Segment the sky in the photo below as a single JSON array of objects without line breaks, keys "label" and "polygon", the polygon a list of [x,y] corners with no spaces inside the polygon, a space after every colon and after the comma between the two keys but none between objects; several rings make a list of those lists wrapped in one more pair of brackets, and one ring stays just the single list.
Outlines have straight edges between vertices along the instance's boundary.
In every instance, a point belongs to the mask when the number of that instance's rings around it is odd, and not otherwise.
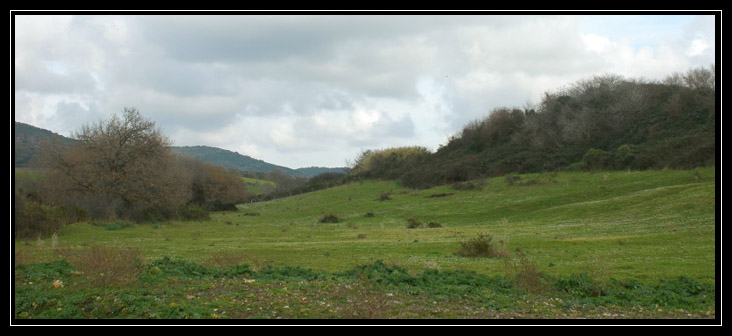
[{"label": "sky", "polygon": [[713,15],[582,15],[499,15],[495,13],[472,13],[468,15],[398,15],[379,13],[364,15],[268,15],[235,12],[221,15],[181,12],[174,15],[139,15],[114,11],[108,15],[14,15],[14,39],[14,120],[69,136],[86,124],[97,123],[132,106],[146,118],[152,120],[176,146],[206,145],[221,148],[287,167],[343,167],[365,150],[407,146],[422,146],[435,151],[469,122],[487,117],[494,108],[536,106],[544,94],[598,75],[610,74],[659,81],[672,73],[715,63],[715,19]]}]

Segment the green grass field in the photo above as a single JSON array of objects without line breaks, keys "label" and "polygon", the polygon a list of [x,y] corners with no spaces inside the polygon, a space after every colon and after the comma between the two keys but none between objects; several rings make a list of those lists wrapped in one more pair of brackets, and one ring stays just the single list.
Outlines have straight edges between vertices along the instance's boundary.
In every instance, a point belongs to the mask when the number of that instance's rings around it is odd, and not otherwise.
[{"label": "green grass field", "polygon": [[[365,181],[272,201],[238,205],[239,211],[214,213],[209,221],[108,225],[77,223],[64,227],[54,239],[16,240],[15,313],[18,318],[365,318],[714,318],[715,248],[715,168],[702,168],[691,171],[595,172],[566,172],[522,175],[512,184],[502,177],[473,181],[482,188],[471,190],[454,190],[450,185],[420,191],[400,187],[397,181]],[[143,256],[143,270],[138,281],[119,288],[95,287],[63,260],[56,251],[77,251],[96,245],[135,249]],[[462,244],[482,233],[489,233],[506,254],[497,258],[468,258],[455,255]],[[527,264],[544,276],[545,285],[524,291],[512,280],[518,266]],[[575,288],[602,288],[593,295],[578,295]],[[331,213],[341,219],[336,223],[322,223],[318,220]],[[66,286],[55,289],[50,283],[62,277]],[[410,220],[425,224],[419,228],[407,228]]]}]

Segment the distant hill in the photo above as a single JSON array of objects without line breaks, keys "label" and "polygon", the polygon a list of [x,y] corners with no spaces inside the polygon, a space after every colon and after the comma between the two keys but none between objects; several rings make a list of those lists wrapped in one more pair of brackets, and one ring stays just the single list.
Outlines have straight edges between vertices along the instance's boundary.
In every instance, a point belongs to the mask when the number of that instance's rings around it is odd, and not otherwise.
[{"label": "distant hill", "polygon": [[202,161],[225,167],[225,168],[251,172],[270,172],[277,171],[289,175],[301,177],[310,177],[329,172],[345,172],[344,168],[332,168],[314,167],[294,169],[282,166],[276,165],[235,152],[208,146],[172,146],[174,152],[196,158]]},{"label": "distant hill", "polygon": [[57,137],[65,141],[71,142],[73,140],[47,130],[16,121],[14,125],[14,167],[27,167],[31,164],[33,159],[37,157],[40,151],[41,142],[52,137]]},{"label": "distant hill", "polygon": [[[310,177],[329,172],[345,172],[345,168],[332,168],[314,167],[294,169],[273,164],[231,151],[209,146],[175,146],[171,147],[174,152],[196,158],[202,161],[232,169],[250,172],[269,172],[278,171],[285,174],[300,177]],[[53,137],[58,137],[64,141],[75,141],[47,130],[16,121],[14,127],[14,167],[28,167],[32,160],[39,155],[41,141]]]}]

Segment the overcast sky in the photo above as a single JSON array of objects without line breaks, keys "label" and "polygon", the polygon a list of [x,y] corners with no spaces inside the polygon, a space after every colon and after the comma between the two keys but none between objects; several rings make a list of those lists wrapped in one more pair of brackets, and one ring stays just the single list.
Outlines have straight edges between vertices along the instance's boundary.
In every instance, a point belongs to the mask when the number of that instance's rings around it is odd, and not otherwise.
[{"label": "overcast sky", "polygon": [[161,15],[52,16],[46,15],[15,15],[14,71],[15,120],[68,136],[84,124],[97,122],[127,107],[136,107],[145,117],[154,121],[177,146],[196,145],[214,146],[292,168],[315,166],[338,167],[355,158],[362,150],[415,145],[435,150],[469,121],[485,117],[496,107],[521,107],[539,102],[543,93],[595,75],[616,74],[631,78],[662,79],[665,75],[715,63],[715,16],[598,16],[502,16],[498,15],[420,16],[373,15],[363,16]]}]

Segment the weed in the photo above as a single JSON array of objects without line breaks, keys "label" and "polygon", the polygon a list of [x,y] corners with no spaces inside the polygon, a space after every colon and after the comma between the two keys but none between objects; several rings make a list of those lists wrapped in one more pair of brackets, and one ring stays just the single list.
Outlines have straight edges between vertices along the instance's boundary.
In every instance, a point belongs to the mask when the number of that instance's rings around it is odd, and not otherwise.
[{"label": "weed", "polygon": [[578,297],[598,297],[604,295],[604,291],[601,284],[597,281],[593,279],[586,273],[574,274],[566,278],[561,277],[556,280],[554,285],[557,290],[566,292]]},{"label": "weed", "polygon": [[443,226],[439,223],[435,222],[429,222],[427,225],[428,228],[440,228]]},{"label": "weed", "polygon": [[414,218],[408,218],[407,221],[408,222],[407,227],[409,229],[423,228],[423,224]]},{"label": "weed", "polygon": [[140,253],[137,249],[127,248],[120,248],[113,246],[104,246],[94,245],[90,247],[76,251],[68,249],[60,251],[61,255],[78,271],[83,275],[87,282],[94,286],[105,287],[113,285],[125,285],[136,281],[141,271],[141,258]]},{"label": "weed", "polygon": [[517,260],[510,263],[507,258],[505,262],[508,269],[508,273],[515,283],[517,289],[537,293],[543,292],[546,288],[542,280],[543,279],[543,275],[537,268],[535,263],[528,259],[527,255],[522,250],[517,250]]},{"label": "weed", "polygon": [[382,319],[387,317],[388,310],[387,309],[392,301],[387,293],[376,289],[376,283],[365,276],[361,276],[357,282],[353,284],[348,284],[338,287],[333,295],[346,303],[341,305],[338,313],[344,318],[371,319]]}]

